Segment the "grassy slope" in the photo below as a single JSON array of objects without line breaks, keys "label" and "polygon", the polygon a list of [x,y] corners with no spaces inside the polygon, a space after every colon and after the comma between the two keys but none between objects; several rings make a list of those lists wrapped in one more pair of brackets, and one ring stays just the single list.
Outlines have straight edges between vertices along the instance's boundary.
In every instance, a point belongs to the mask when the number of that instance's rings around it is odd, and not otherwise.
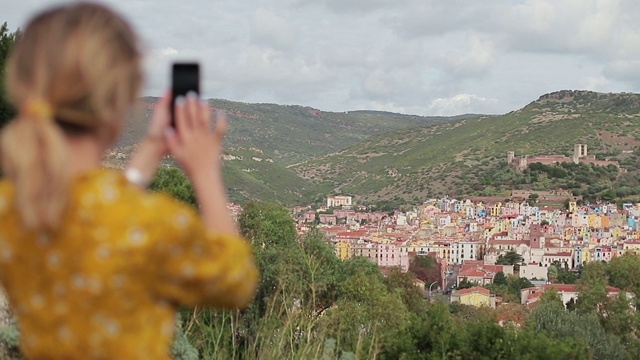
[{"label": "grassy slope", "polygon": [[461,186],[477,183],[481,170],[505,161],[507,151],[516,151],[516,156],[559,153],[570,155],[575,143],[586,143],[589,147],[589,153],[599,155],[598,159],[616,154],[622,161],[626,155],[621,152],[633,150],[640,146],[640,94],[600,94],[588,92],[569,93],[564,91],[562,100],[553,99],[554,94],[539,100],[518,111],[500,117],[483,117],[432,126],[401,130],[394,133],[375,136],[346,150],[296,166],[296,171],[302,176],[313,180],[321,178],[335,182],[343,192],[359,195],[368,200],[400,198],[411,201],[429,196],[460,193]]},{"label": "grassy slope", "polygon": [[[355,111],[344,113],[324,112],[307,107],[269,104],[250,104],[221,100],[209,100],[213,110],[224,110],[228,117],[230,125],[226,140],[225,154],[237,157],[225,162],[224,174],[230,196],[234,201],[243,202],[252,199],[275,200],[290,204],[299,204],[332,190],[331,183],[325,183],[320,187],[297,175],[288,165],[331,153],[349,147],[373,135],[400,129],[455,120],[457,118],[415,116],[373,111]],[[156,98],[143,98],[139,106],[127,123],[123,136],[117,144],[118,151],[129,154],[135,145],[144,135]],[[114,166],[122,166],[125,160],[112,159],[108,162]],[[264,161],[257,161],[253,158],[259,158]],[[466,115],[461,118],[474,116]]]}]

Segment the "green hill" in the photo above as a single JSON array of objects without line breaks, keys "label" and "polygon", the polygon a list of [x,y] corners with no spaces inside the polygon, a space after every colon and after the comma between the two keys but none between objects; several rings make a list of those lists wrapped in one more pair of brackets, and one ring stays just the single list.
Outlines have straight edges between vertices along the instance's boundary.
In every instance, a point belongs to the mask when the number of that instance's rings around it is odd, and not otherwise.
[{"label": "green hill", "polygon": [[[514,151],[516,156],[551,154],[572,155],[574,144],[587,144],[590,153],[600,159],[618,160],[627,173],[613,176],[597,177],[600,190],[637,187],[636,170],[639,163],[636,150],[640,149],[640,94],[604,94],[586,91],[560,91],[545,95],[520,110],[501,116],[485,116],[434,125],[401,130],[372,137],[345,150],[294,166],[296,172],[302,177],[325,187],[328,181],[338,191],[356,195],[365,201],[390,200],[417,202],[431,196],[452,195],[504,195],[506,189],[516,187],[527,188],[554,187],[563,181],[549,181],[548,175],[533,174],[528,170],[524,173],[516,173],[506,162],[507,151]],[[572,178],[572,186],[564,186],[578,193],[588,191],[592,184],[578,183]],[[624,195],[636,195],[633,190]],[[618,169],[608,169],[615,173]]]},{"label": "green hill", "polygon": [[[225,151],[226,157],[224,173],[230,196],[235,202],[244,202],[252,199],[275,200],[290,204],[303,203],[333,189],[316,186],[307,179],[298,176],[289,165],[325,155],[350,147],[372,136],[387,132],[467,118],[476,115],[465,115],[457,117],[427,117],[375,111],[325,112],[308,107],[267,104],[251,104],[221,100],[209,100],[213,111],[224,110],[229,120],[229,131],[225,140]],[[109,165],[122,167],[137,143],[143,136],[157,98],[143,98],[127,123],[124,133],[108,160]]]},{"label": "green hill", "polygon": [[[629,198],[640,197],[640,99],[640,94],[611,94],[565,90],[544,95],[523,108],[501,116],[467,115],[453,118],[412,116],[375,111],[354,111],[342,113],[323,112],[309,107],[238,103],[225,100],[209,100],[213,110],[222,109],[229,115],[230,130],[226,140],[224,173],[231,199],[240,203],[253,199],[274,200],[293,205],[318,200],[329,194],[349,193],[366,202],[419,203],[430,197],[479,195],[488,196],[508,196],[511,189],[538,190],[565,189],[588,200]],[[563,164],[559,170],[552,166],[535,166],[517,171],[507,163],[507,152],[513,151],[516,157],[557,154],[571,157],[575,144],[587,144],[588,153],[600,160],[617,161],[620,166],[601,167],[585,164]],[[112,165],[121,166],[146,127],[155,99],[146,97],[128,125],[125,134],[110,158]]]}]

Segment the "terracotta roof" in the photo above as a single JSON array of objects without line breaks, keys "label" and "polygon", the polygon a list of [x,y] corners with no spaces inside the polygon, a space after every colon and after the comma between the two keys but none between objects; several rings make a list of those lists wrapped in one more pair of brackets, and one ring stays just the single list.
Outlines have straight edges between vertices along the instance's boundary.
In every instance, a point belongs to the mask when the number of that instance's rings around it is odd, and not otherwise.
[{"label": "terracotta roof", "polygon": [[[560,292],[578,292],[578,284],[547,284],[540,287],[533,287],[522,289],[523,290],[532,290],[536,292],[529,295],[529,298],[536,294],[540,294],[545,291],[553,288]],[[612,293],[620,292],[620,289],[607,285],[606,288],[607,292]]]},{"label": "terracotta roof", "polygon": [[483,267],[485,271],[486,270],[497,273],[498,272],[503,271],[504,269],[502,265],[484,265]]},{"label": "terracotta roof", "polygon": [[486,295],[490,295],[490,290],[487,289],[482,287],[476,287],[478,286],[466,289],[458,290],[458,294],[461,295],[473,293],[481,293]]},{"label": "terracotta roof", "polygon": [[488,241],[489,244],[506,245],[511,245],[515,246],[522,245],[527,245],[529,244],[525,241],[509,240],[500,240],[492,239]]},{"label": "terracotta roof", "polygon": [[545,253],[544,256],[548,256],[553,257],[553,256],[566,257],[570,257],[572,256],[571,252],[560,252],[556,253]]},{"label": "terracotta roof", "polygon": [[466,265],[484,265],[484,261],[482,260],[463,260],[463,266]]},{"label": "terracotta roof", "polygon": [[348,231],[344,232],[340,232],[335,235],[338,237],[358,237],[363,236],[367,234],[367,231]]},{"label": "terracotta roof", "polygon": [[333,227],[326,227],[320,229],[323,231],[333,231],[346,230],[345,227],[341,226],[337,226]]},{"label": "terracotta roof", "polygon": [[461,271],[458,277],[483,277],[487,274],[486,273],[477,269],[467,269],[462,271]]}]

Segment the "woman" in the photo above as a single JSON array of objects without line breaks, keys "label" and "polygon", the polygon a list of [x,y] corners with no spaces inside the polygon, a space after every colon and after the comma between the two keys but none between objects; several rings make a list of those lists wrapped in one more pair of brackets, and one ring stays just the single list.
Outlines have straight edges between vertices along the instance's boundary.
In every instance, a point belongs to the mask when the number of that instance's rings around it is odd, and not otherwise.
[{"label": "woman", "polygon": [[[9,58],[6,71],[8,95],[19,110],[17,118],[6,127],[0,139],[1,161],[5,179],[0,185],[0,277],[22,332],[21,350],[29,359],[164,359],[169,357],[169,347],[174,331],[176,307],[201,305],[243,307],[252,299],[256,285],[257,273],[248,244],[238,236],[238,231],[228,212],[220,171],[220,155],[225,123],[222,119],[214,132],[209,131],[210,114],[207,106],[192,96],[177,101],[176,131],[169,130],[168,96],[158,103],[146,138],[139,146],[126,174],[100,168],[102,156],[120,134],[125,117],[139,93],[141,81],[140,56],[135,35],[129,25],[119,16],[103,6],[82,2],[46,10],[30,21]],[[200,215],[169,197],[145,192],[143,188],[152,176],[159,161],[166,154],[174,155],[192,181],[200,204]]]}]

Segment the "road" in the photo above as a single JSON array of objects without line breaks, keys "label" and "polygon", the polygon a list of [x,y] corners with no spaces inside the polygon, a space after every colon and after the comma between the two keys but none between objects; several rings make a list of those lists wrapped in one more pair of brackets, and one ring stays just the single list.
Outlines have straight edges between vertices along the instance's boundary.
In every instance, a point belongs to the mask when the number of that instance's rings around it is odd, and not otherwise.
[{"label": "road", "polygon": [[448,274],[445,279],[445,294],[450,295],[450,293],[453,287],[456,283],[456,280],[458,276],[460,270],[460,266],[455,264],[448,266]]}]

